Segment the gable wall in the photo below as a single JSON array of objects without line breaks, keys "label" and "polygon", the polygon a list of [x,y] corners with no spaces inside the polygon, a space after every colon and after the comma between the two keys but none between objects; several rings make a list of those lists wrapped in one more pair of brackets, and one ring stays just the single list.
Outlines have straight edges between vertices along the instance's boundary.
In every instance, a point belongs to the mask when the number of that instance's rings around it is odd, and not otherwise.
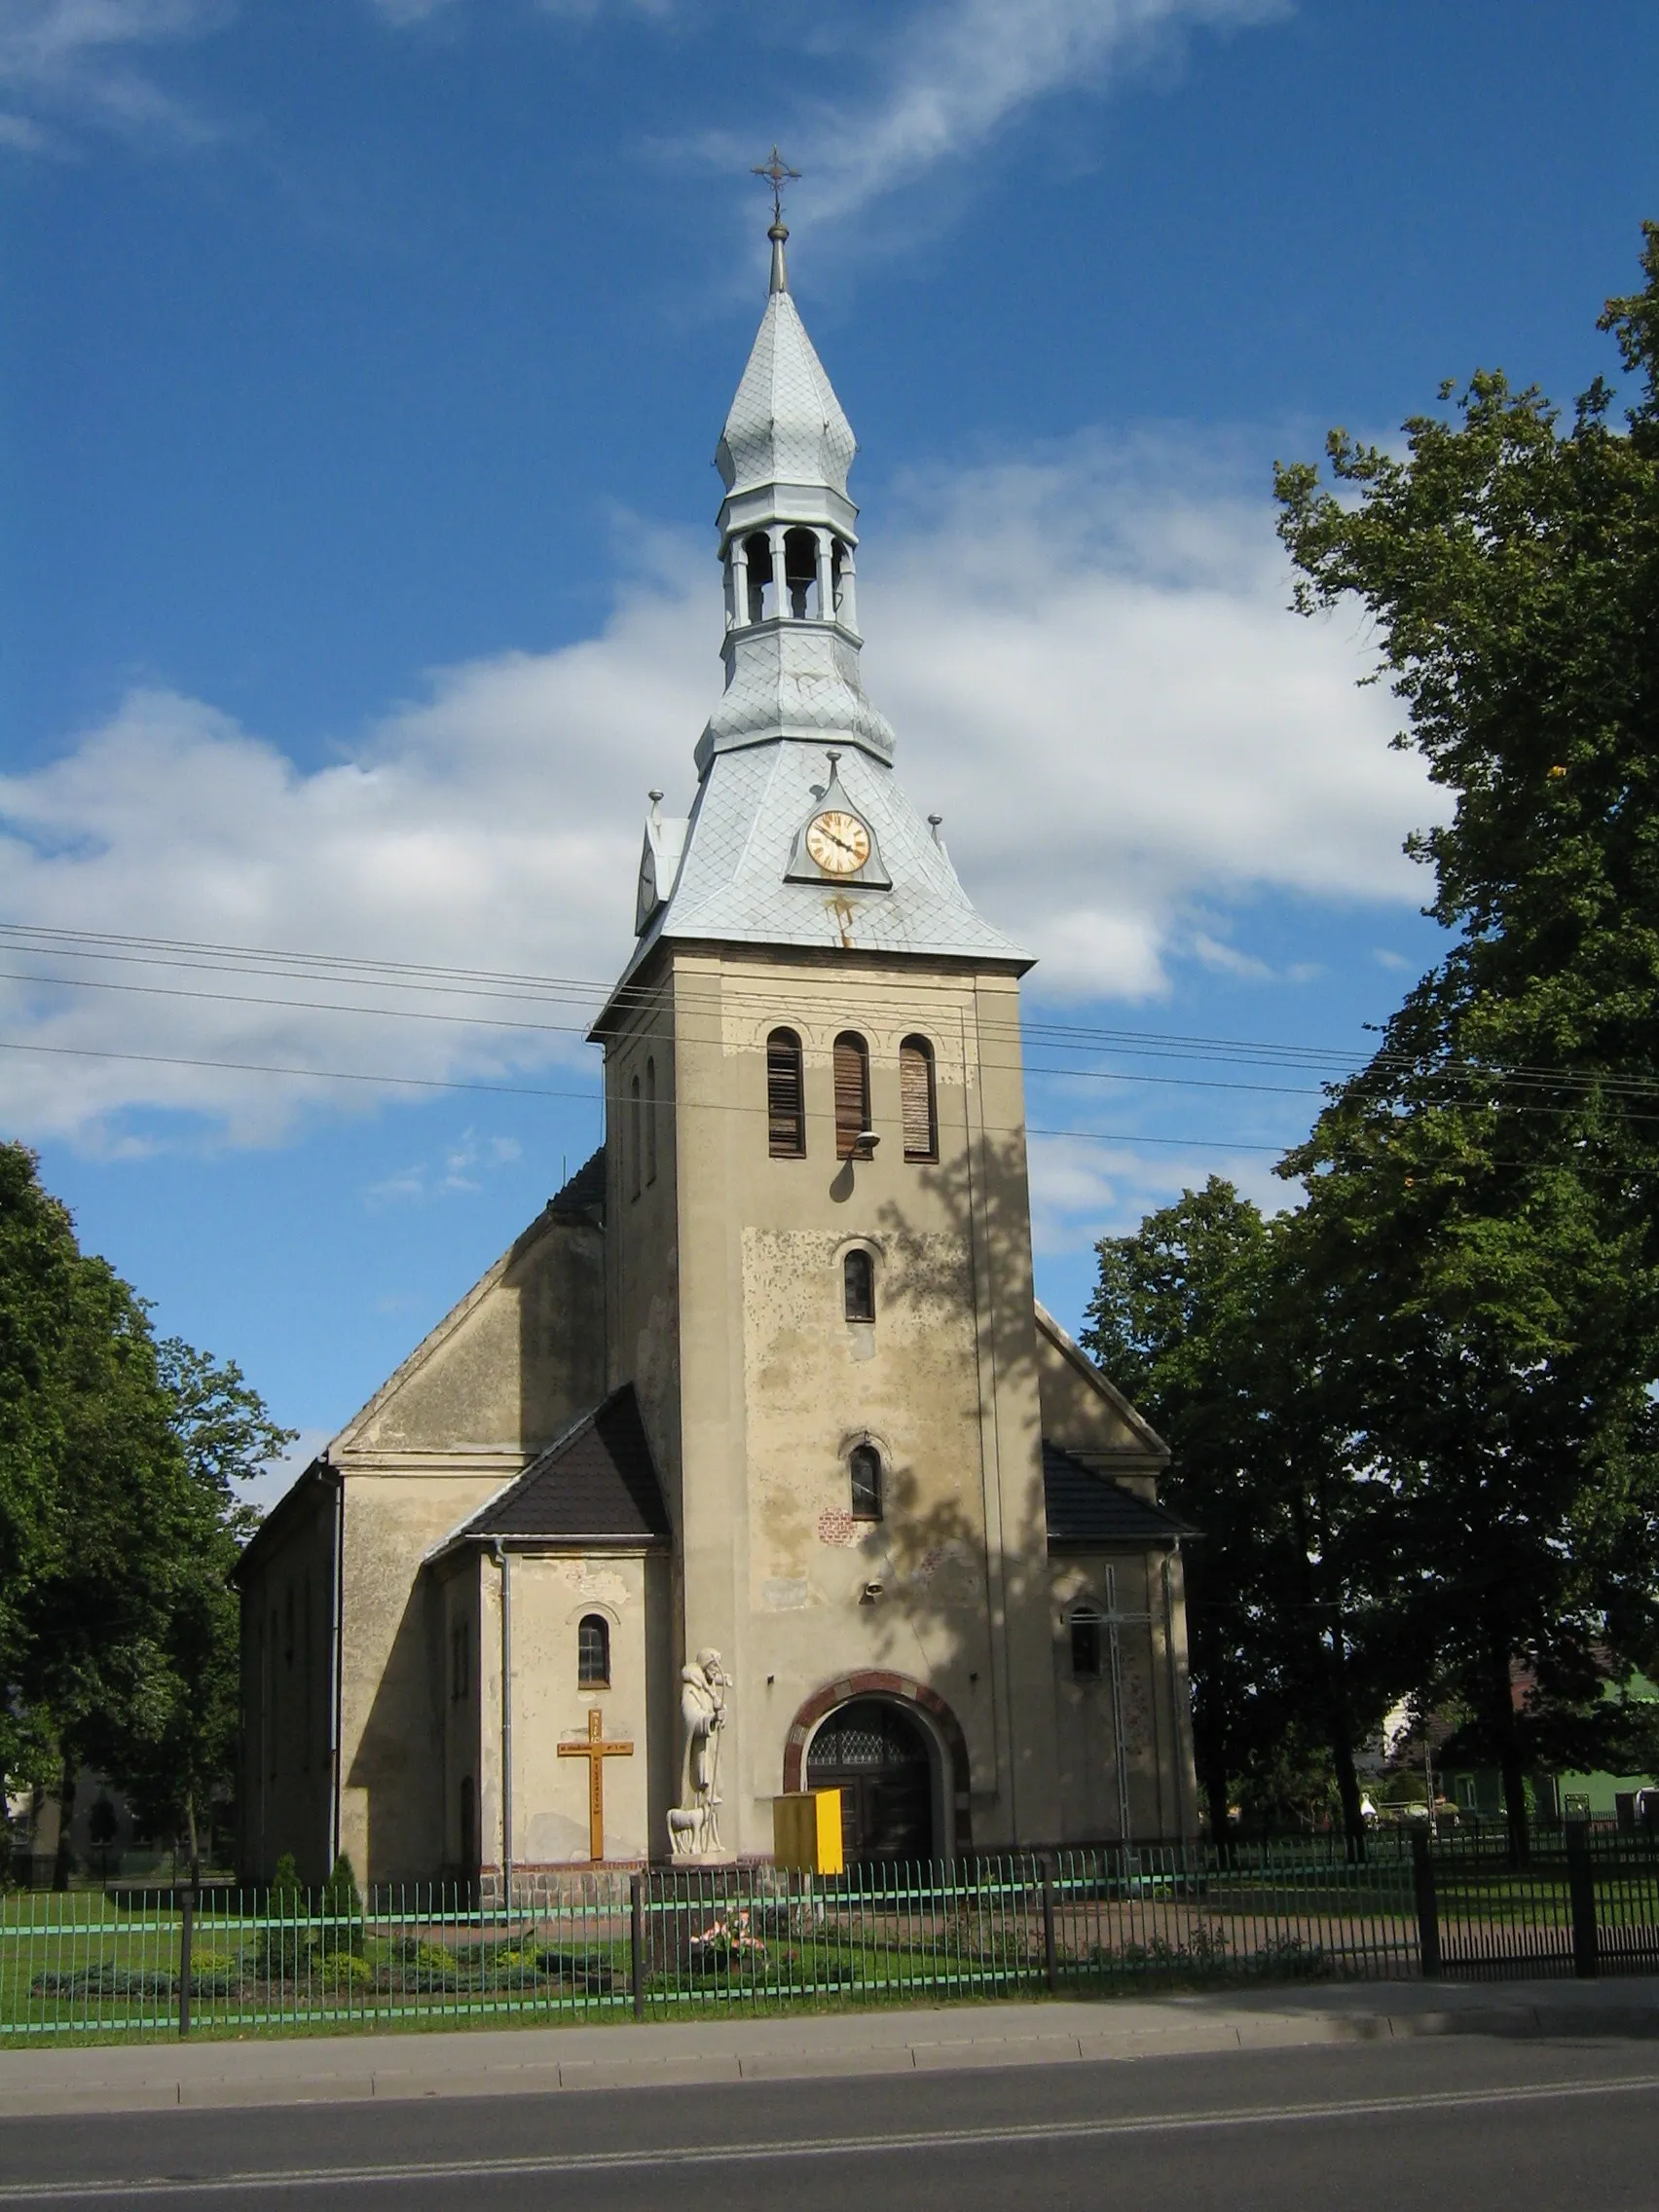
[{"label": "gable wall", "polygon": [[467,1448],[534,1454],[601,1399],[605,1392],[604,1232],[584,1218],[545,1215],[521,1237],[500,1267],[425,1343],[340,1440],[344,1451],[451,1454]]}]

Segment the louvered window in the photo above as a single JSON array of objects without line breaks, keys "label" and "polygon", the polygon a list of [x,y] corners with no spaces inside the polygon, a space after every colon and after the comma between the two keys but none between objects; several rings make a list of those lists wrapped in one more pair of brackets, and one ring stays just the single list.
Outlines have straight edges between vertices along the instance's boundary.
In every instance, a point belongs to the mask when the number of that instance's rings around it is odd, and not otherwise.
[{"label": "louvered window", "polygon": [[767,1042],[767,1089],[769,1152],[773,1158],[798,1158],[806,1151],[802,1056],[800,1040],[793,1031],[780,1028],[770,1033]]},{"label": "louvered window", "polygon": [[869,1127],[868,1053],[865,1039],[853,1033],[843,1033],[834,1041],[833,1065],[836,1156],[841,1160],[866,1156],[858,1140]]},{"label": "louvered window", "polygon": [[880,1454],[868,1444],[855,1447],[849,1457],[851,1481],[851,1512],[854,1519],[878,1520],[882,1519],[882,1470]]},{"label": "louvered window", "polygon": [[871,1256],[867,1251],[856,1248],[846,1254],[843,1263],[844,1294],[844,1316],[847,1321],[873,1322],[875,1315],[873,1264]]},{"label": "louvered window", "polygon": [[913,1035],[903,1040],[900,1055],[901,1092],[904,1160],[911,1161],[934,1161],[938,1156],[938,1137],[934,1052],[926,1039]]}]

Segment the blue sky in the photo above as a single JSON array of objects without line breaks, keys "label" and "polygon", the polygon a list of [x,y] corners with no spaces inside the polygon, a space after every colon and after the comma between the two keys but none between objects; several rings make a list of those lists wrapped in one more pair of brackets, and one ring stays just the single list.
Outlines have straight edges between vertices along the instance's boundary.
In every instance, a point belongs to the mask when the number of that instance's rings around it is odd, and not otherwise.
[{"label": "blue sky", "polygon": [[[747,172],[776,138],[805,175],[791,197],[794,291],[860,439],[861,599],[870,688],[899,730],[904,782],[939,812],[969,890],[1040,956],[1028,1003],[1052,1021],[1355,1051],[1434,947],[1399,840],[1434,805],[1375,689],[1358,620],[1296,621],[1267,492],[1273,458],[1314,454],[1329,424],[1385,437],[1447,378],[1497,363],[1567,399],[1611,361],[1594,315],[1634,278],[1640,218],[1659,212],[1659,11],[1635,1],[891,0],[772,11],[702,0],[0,0],[0,160],[7,311],[0,340],[0,922],[600,980],[625,957],[645,788],[689,796],[691,746],[719,684],[712,448],[763,302],[764,197]],[[397,996],[362,985],[51,958],[0,950],[0,1042],[58,1049],[0,1051],[0,1128],[35,1143],[85,1236],[157,1303],[160,1323],[239,1361],[308,1440],[336,1426],[518,1230],[597,1137],[596,1072],[573,999],[533,1010],[541,1031],[502,1031],[498,1000],[403,995],[408,1012],[466,1011],[469,1026],[363,1013]],[[1088,1290],[1090,1242],[1216,1166],[1271,1198],[1271,1162],[1314,1106],[1312,1069],[1088,1052],[1083,1076],[1033,1075],[1039,1289],[1074,1324]],[[225,1059],[494,1088],[423,1090],[172,1064]]]}]

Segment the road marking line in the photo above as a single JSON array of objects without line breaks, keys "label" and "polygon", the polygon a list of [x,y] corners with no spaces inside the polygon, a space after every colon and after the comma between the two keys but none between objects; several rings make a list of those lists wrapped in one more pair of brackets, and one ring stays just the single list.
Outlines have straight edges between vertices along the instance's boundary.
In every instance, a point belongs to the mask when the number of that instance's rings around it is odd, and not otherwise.
[{"label": "road marking line", "polygon": [[288,2190],[645,2170],[668,2166],[743,2164],[993,2147],[1002,2144],[1077,2142],[1136,2134],[1200,2132],[1231,2128],[1455,2110],[1659,2090],[1659,2073],[1597,2081],[1561,2081],[1484,2090],[1429,2092],[1402,2097],[1325,2101],[1320,2103],[961,2129],[939,2129],[851,2138],[780,2139],[742,2144],[701,2144],[503,2158],[242,2172],[220,2176],[119,2177],[65,2183],[0,2184],[0,2203],[74,2203],[121,2194],[124,2199]]}]

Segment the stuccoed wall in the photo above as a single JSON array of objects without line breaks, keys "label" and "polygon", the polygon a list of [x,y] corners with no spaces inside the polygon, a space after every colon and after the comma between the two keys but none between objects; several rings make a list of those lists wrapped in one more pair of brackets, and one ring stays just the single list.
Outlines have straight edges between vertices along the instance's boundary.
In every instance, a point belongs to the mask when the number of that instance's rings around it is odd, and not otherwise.
[{"label": "stuccoed wall", "polygon": [[328,1478],[308,1471],[274,1514],[256,1561],[241,1578],[240,1631],[242,1737],[239,1795],[239,1870],[247,1881],[269,1880],[281,1854],[292,1853],[303,1880],[321,1881],[328,1872],[333,1774],[330,1745],[336,1488]]},{"label": "stuccoed wall", "polygon": [[[635,1753],[605,1760],[606,1854],[608,1861],[638,1861],[665,1853],[672,1724],[666,1706],[666,1561],[643,1554],[540,1555],[512,1555],[513,1730],[513,1858],[515,1868],[587,1862],[589,1857],[588,1762],[558,1756],[557,1746],[584,1738],[589,1709],[600,1708],[608,1740],[632,1740]],[[501,1857],[500,1573],[488,1555],[478,1565],[478,1599],[484,1630],[477,1720],[485,1867],[498,1868]],[[610,1626],[611,1680],[608,1688],[583,1689],[577,1683],[577,1624],[589,1611],[603,1615]]]},{"label": "stuccoed wall", "polygon": [[[1011,973],[921,972],[894,959],[673,950],[676,1216],[683,1648],[718,1647],[734,1681],[722,1760],[727,1848],[767,1852],[789,1727],[803,1700],[841,1674],[879,1667],[930,1683],[953,1708],[970,1745],[977,1844],[1055,1833],[1053,1673],[1042,1519],[1039,1419],[1015,980]],[[780,1023],[801,1034],[806,1057],[807,1158],[778,1161],[767,1157],[765,1038]],[[842,1163],[834,1154],[831,1056],[834,1035],[852,1027],[869,1042],[875,1159]],[[915,1031],[935,1045],[940,1157],[933,1165],[903,1161],[898,1065],[900,1039]],[[846,1450],[867,1430],[884,1451],[892,1504],[880,1530],[848,1541]],[[638,1283],[665,1266],[666,1226],[640,1201],[611,1211],[618,1279]],[[842,1321],[839,1254],[854,1239],[877,1253],[877,1321],[869,1328]],[[612,1132],[631,1064],[613,1045]],[[645,1301],[625,1305],[619,1357]],[[883,1580],[875,1604],[858,1603],[865,1582]]]},{"label": "stuccoed wall", "polygon": [[1116,1552],[1063,1557],[1051,1562],[1062,1814],[1058,1841],[1115,1840],[1121,1831],[1107,1632],[1103,1629],[1100,1677],[1080,1679],[1071,1672],[1068,1624],[1071,1610],[1083,1603],[1106,1612],[1111,1568],[1119,1611],[1152,1618],[1124,1622],[1119,1631],[1130,1837],[1138,1839],[1172,1839],[1197,1833],[1196,1788],[1193,1776],[1179,1561],[1171,1562],[1170,1620],[1166,1615],[1162,1552]]},{"label": "stuccoed wall", "polygon": [[434,1754],[444,1736],[448,1658],[441,1589],[421,1567],[424,1556],[604,1394],[603,1237],[590,1222],[544,1214],[433,1332],[330,1449],[347,1479],[342,1706],[342,1842],[361,1873],[374,1880],[427,1879],[457,1852],[446,1760]]}]

